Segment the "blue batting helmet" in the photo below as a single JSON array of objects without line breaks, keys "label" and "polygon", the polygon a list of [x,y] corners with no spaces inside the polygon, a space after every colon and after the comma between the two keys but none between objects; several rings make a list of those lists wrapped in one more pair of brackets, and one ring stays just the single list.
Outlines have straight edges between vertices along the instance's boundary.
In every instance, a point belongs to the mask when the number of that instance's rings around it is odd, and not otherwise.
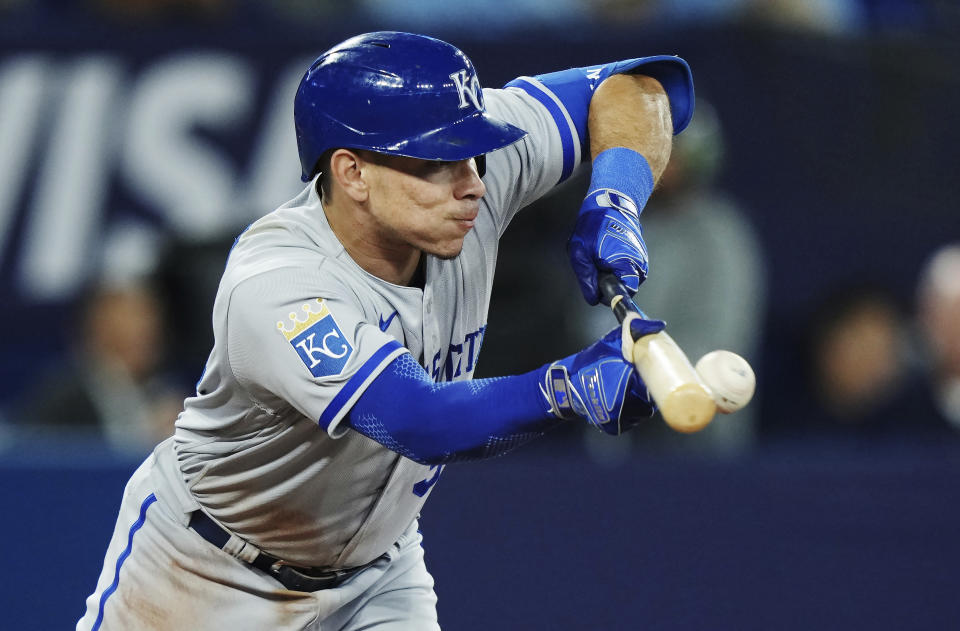
[{"label": "blue batting helmet", "polygon": [[485,109],[481,88],[472,62],[461,50],[445,42],[426,36],[400,32],[373,32],[353,37],[325,52],[312,64],[301,81],[294,101],[294,116],[303,180],[308,182],[316,172],[320,158],[326,151],[337,148],[365,149],[381,153],[433,160],[456,161],[478,156],[511,144],[524,136],[525,131],[489,115]]}]

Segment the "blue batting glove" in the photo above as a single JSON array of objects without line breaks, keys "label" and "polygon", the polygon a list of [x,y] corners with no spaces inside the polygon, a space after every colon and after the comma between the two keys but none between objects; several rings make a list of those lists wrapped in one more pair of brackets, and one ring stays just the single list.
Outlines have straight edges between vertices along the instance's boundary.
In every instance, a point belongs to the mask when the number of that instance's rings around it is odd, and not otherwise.
[{"label": "blue batting glove", "polygon": [[585,300],[593,306],[601,299],[597,282],[598,271],[613,272],[631,292],[636,292],[648,273],[648,254],[643,238],[639,216],[653,189],[653,176],[645,157],[634,151],[620,146],[600,153],[593,162],[593,172],[588,193],[581,207],[573,233],[567,244],[568,254]]},{"label": "blue batting glove", "polygon": [[[625,342],[621,326],[612,330],[597,342],[584,350],[547,366],[544,374],[541,390],[553,415],[562,419],[582,419],[607,434],[618,435],[653,415],[656,409],[655,404],[629,360],[625,358]],[[638,318],[631,321],[630,328],[644,334],[654,333],[664,329],[665,322]],[[630,337],[630,348],[634,337]]]}]

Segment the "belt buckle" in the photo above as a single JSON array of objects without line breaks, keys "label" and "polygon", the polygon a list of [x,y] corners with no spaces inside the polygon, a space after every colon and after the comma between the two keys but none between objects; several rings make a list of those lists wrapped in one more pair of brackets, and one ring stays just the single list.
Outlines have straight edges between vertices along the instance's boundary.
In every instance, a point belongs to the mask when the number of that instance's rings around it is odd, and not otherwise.
[{"label": "belt buckle", "polygon": [[293,564],[286,561],[280,559],[276,559],[269,567],[271,573],[278,574],[282,567],[293,567]]},{"label": "belt buckle", "polygon": [[270,572],[286,587],[295,591],[311,592],[336,586],[347,572],[340,570],[331,570],[329,574],[324,576],[311,576],[301,571],[300,567],[284,561],[279,560],[270,566]]}]

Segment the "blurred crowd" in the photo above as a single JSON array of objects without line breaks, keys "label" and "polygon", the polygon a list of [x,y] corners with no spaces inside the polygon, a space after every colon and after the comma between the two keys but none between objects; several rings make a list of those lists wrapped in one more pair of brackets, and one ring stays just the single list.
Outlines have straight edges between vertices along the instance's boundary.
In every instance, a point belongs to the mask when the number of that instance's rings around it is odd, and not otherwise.
[{"label": "blurred crowd", "polygon": [[[698,453],[730,458],[767,445],[796,440],[873,444],[949,443],[960,440],[960,241],[931,251],[907,295],[898,292],[871,273],[823,279],[821,294],[810,297],[797,330],[781,336],[789,340],[772,351],[776,361],[768,362],[763,349],[769,306],[768,251],[752,220],[756,213],[723,189],[719,179],[725,160],[724,128],[717,111],[705,99],[697,99],[697,113],[689,128],[675,140],[670,163],[641,217],[651,259],[651,272],[635,299],[648,314],[667,321],[668,330],[694,362],[712,349],[723,348],[743,355],[758,369],[758,392],[752,404],[728,416],[719,415],[707,428],[693,435],[678,435],[657,418],[617,440],[591,431],[580,432],[588,451],[604,463],[627,457],[636,451]],[[571,287],[554,288],[554,294],[575,297],[565,305],[570,338],[583,346],[611,328],[614,319],[605,308],[588,308]],[[530,209],[546,217],[558,205],[575,209],[589,174],[580,174],[581,179]],[[536,331],[520,326],[511,345],[533,337]],[[542,250],[529,257],[549,260],[554,255]],[[521,309],[523,297],[511,305],[492,309]]]},{"label": "blurred crowd", "polygon": [[[645,311],[668,322],[668,330],[694,360],[716,347],[735,351],[753,361],[759,379],[756,402],[691,437],[673,434],[656,418],[620,440],[586,430],[570,430],[556,438],[580,442],[589,453],[606,462],[642,450],[685,450],[733,457],[778,440],[821,439],[861,442],[947,442],[960,440],[960,237],[929,252],[910,294],[895,291],[874,275],[822,280],[822,295],[806,297],[810,312],[798,315],[804,326],[777,348],[772,363],[765,348],[771,289],[769,248],[753,219],[771,209],[750,207],[722,185],[728,145],[722,110],[701,98],[691,128],[677,137],[671,162],[641,218],[651,256],[651,275],[636,298]],[[129,257],[105,258],[71,305],[70,349],[47,363],[21,396],[0,406],[0,422],[11,441],[93,435],[121,453],[142,454],[170,433],[183,401],[199,378],[212,340],[208,319],[217,282],[234,235],[225,233],[204,241],[184,240],[167,233],[162,242],[134,249],[153,253],[133,266]],[[561,246],[589,177],[586,168],[546,199],[527,210],[505,237],[490,319],[491,328],[477,376],[523,371],[589,344],[615,323],[607,310],[582,304]],[[936,34],[960,17],[956,4],[946,0],[720,0],[514,0],[506,12],[500,2],[470,3],[470,19],[485,26],[481,39],[511,29],[564,27],[577,22],[667,24],[720,23],[737,20],[830,35],[909,31]],[[464,10],[446,1],[363,0],[346,7],[327,1],[282,0],[266,3],[237,0],[0,0],[0,16],[7,24],[42,19],[49,11],[72,10],[108,20],[211,23],[264,15],[305,25],[351,13],[373,24],[413,30],[462,29]],[[557,304],[557,342],[550,346],[530,343],[543,338],[540,318],[516,318],[533,300]],[[554,269],[557,273],[538,276],[535,287],[516,269]]]},{"label": "blurred crowd", "polygon": [[160,296],[148,282],[131,282],[120,284],[99,284],[90,288],[82,298],[74,338],[78,341],[67,357],[61,359],[26,393],[15,414],[22,436],[47,439],[97,435],[118,451],[143,452],[171,434],[174,420],[180,411],[185,391],[166,378],[163,370],[166,345],[163,306]]},{"label": "blurred crowd", "polygon": [[[688,451],[732,457],[781,438],[832,439],[862,441],[960,441],[960,242],[933,251],[916,281],[915,295],[906,303],[872,279],[825,288],[786,359],[796,370],[773,402],[755,403],[688,437],[674,433],[657,418],[618,439],[578,427],[562,437],[582,440],[587,452],[608,463],[641,451]],[[143,254],[151,248],[140,242],[137,256],[104,257],[103,265],[77,303],[71,352],[53,364],[8,412],[17,435],[24,438],[96,435],[121,453],[141,453],[172,432],[174,421],[199,374],[212,341],[207,323],[219,274],[229,250],[230,237],[210,241],[156,245],[152,257]],[[724,158],[723,124],[711,104],[701,98],[692,126],[676,139],[671,162],[642,216],[652,264],[650,277],[636,297],[647,314],[666,320],[668,329],[693,361],[715,348],[726,348],[746,357],[759,368],[759,398],[764,398],[764,385],[778,376],[764,374],[761,356],[767,305],[767,283],[765,247],[743,205],[717,185]],[[480,376],[521,371],[586,345],[615,325],[609,310],[585,305],[563,271],[537,283],[542,294],[568,297],[560,302],[565,344],[517,354],[510,350],[542,336],[541,320],[516,318],[518,311],[529,307],[530,292],[500,274],[491,315],[493,341],[485,346]],[[562,208],[575,209],[590,173],[584,172],[527,211],[528,221],[555,225],[555,236],[534,247],[510,247],[509,232],[503,255],[506,270],[567,265],[556,243],[565,239],[565,223],[541,218]]]},{"label": "blurred crowd", "polygon": [[612,25],[649,24],[676,26],[712,23],[747,22],[788,29],[833,34],[856,34],[866,32],[942,32],[948,24],[957,24],[960,12],[953,0],[509,0],[477,0],[466,6],[441,0],[360,0],[348,4],[322,0],[272,0],[266,3],[247,0],[86,0],[79,2],[60,0],[0,0],[0,14],[40,19],[50,11],[67,11],[100,19],[132,21],[216,23],[271,19],[291,24],[314,25],[331,19],[387,23],[399,29],[463,29],[465,22],[482,25],[475,37],[492,37],[509,30],[564,28],[587,22]]}]

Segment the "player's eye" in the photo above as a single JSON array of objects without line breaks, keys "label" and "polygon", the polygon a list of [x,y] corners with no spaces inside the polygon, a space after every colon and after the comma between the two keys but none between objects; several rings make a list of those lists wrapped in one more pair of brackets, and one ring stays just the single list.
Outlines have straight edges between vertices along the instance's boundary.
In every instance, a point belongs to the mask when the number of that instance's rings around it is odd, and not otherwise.
[{"label": "player's eye", "polygon": [[423,172],[432,173],[439,172],[451,167],[455,163],[446,161],[431,160],[425,162],[422,168]]},{"label": "player's eye", "polygon": [[[456,173],[467,161],[463,160],[459,161],[423,160],[419,165],[416,173],[422,177],[428,177],[432,175],[448,171],[452,174]],[[475,163],[478,174],[482,178],[485,172],[485,156],[481,155],[471,159]]]}]

